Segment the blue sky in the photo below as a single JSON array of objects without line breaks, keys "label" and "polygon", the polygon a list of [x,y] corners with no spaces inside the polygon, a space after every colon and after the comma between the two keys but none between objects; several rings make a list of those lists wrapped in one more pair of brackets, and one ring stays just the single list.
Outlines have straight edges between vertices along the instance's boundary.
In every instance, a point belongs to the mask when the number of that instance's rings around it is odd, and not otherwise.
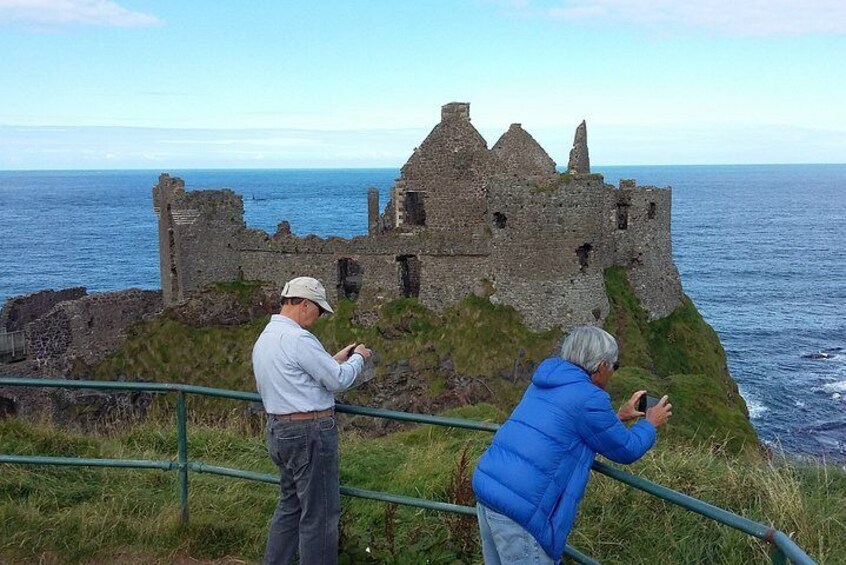
[{"label": "blue sky", "polygon": [[839,0],[716,0],[688,3],[673,0],[488,0],[344,2],[140,0],[0,0],[0,157],[0,169],[256,167],[399,167],[439,119],[440,105],[450,101],[470,101],[472,120],[491,146],[512,121],[522,123],[560,164],[566,162],[575,127],[586,118],[593,164],[846,163],[846,3]]}]

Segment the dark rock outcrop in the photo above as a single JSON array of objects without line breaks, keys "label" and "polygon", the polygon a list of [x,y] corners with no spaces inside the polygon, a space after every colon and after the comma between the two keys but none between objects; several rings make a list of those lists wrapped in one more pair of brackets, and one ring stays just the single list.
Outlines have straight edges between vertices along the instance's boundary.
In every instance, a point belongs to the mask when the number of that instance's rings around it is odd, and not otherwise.
[{"label": "dark rock outcrop", "polygon": [[0,312],[0,327],[9,332],[21,331],[30,323],[45,314],[57,304],[64,301],[79,299],[87,294],[85,287],[73,287],[57,291],[51,290],[44,290],[23,296],[12,297],[8,299]]}]

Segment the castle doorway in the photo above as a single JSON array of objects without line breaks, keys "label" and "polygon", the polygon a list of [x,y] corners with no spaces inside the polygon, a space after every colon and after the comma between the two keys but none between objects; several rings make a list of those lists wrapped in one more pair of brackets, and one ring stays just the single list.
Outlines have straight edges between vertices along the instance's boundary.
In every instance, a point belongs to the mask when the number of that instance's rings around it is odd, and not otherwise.
[{"label": "castle doorway", "polygon": [[359,263],[350,258],[343,258],[338,261],[338,296],[352,300],[357,300],[362,286],[362,269]]},{"label": "castle doorway", "polygon": [[399,264],[399,277],[401,296],[407,298],[411,297],[415,298],[419,296],[420,288],[420,264],[417,256],[411,255],[401,255],[396,259]]}]

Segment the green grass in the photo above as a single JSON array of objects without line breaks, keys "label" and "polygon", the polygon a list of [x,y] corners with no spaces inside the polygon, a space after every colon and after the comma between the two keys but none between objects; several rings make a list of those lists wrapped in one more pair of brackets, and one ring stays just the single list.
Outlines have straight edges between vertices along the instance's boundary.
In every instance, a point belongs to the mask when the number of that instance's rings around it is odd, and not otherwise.
[{"label": "green grass", "polygon": [[[611,310],[604,326],[618,338],[622,365],[608,388],[616,406],[638,389],[671,396],[675,417],[660,433],[658,446],[632,468],[637,474],[787,532],[821,562],[836,562],[846,551],[845,473],[832,467],[769,463],[759,448],[743,402],[727,370],[725,354],[717,336],[688,299],[666,319],[650,322],[633,292],[624,269],[612,268],[604,273]],[[273,486],[205,475],[191,475],[191,526],[180,527],[175,474],[167,472],[4,466],[0,479],[0,562],[171,562],[180,558],[260,560],[267,523],[277,498]],[[427,399],[449,394],[453,378],[482,383],[492,392],[490,404],[467,405],[446,412],[452,416],[503,421],[527,385],[514,377],[516,364],[530,366],[554,353],[561,331],[534,332],[526,328],[515,310],[473,296],[439,313],[430,311],[413,298],[384,304],[374,325],[357,326],[356,303],[342,300],[334,316],[320,320],[313,330],[331,352],[351,342],[364,342],[382,355],[377,380],[398,363],[407,363]],[[765,545],[597,475],[591,482],[570,542],[603,563],[699,562],[744,563],[765,561]],[[137,325],[118,352],[83,374],[105,380],[122,374],[135,379],[178,382],[241,390],[254,390],[250,359],[251,347],[268,318],[233,327],[192,327],[164,316]],[[467,500],[455,483],[463,453],[472,465],[489,442],[489,434],[422,426],[372,438],[347,430],[342,435],[342,482],[347,485],[439,500]],[[424,563],[479,562],[475,521],[425,511],[345,498],[342,525],[345,562]],[[161,397],[147,422],[103,435],[86,437],[11,420],[0,422],[0,452],[97,457],[174,458],[177,440],[172,425],[172,398]],[[191,397],[190,455],[205,462],[265,472],[275,472],[264,448],[260,421],[244,417],[243,402]],[[224,299],[250,305],[262,284],[242,281],[209,289]],[[372,388],[360,387],[344,397],[345,402],[373,404]]]},{"label": "green grass", "polygon": [[[176,473],[153,470],[131,470],[3,465],[0,475],[0,562],[171,562],[181,557],[201,560],[230,559],[259,562],[263,549],[267,524],[275,505],[277,492],[273,485],[193,473],[189,476],[191,523],[186,529],[180,525]],[[627,470],[791,534],[797,542],[821,563],[835,563],[846,551],[846,540],[842,536],[846,522],[846,473],[830,466],[802,467],[787,463],[775,465],[749,451],[738,457],[708,446],[667,441]],[[766,545],[602,476],[594,473],[569,542],[602,563],[748,563],[765,561]],[[472,466],[490,439],[487,433],[421,426],[374,439],[348,432],[342,433],[342,484],[443,501],[452,500],[451,480],[465,450]],[[475,522],[440,513],[404,507],[394,509],[380,502],[343,498],[343,554],[346,562],[429,563],[480,563]],[[88,437],[13,420],[0,421],[0,453],[126,458],[173,459],[177,450],[174,427],[145,423],[110,435]],[[189,453],[192,460],[274,474],[260,433],[246,434],[240,428],[189,426]],[[448,411],[449,416],[501,421],[506,413],[488,404]],[[461,548],[469,535],[470,550]]]}]

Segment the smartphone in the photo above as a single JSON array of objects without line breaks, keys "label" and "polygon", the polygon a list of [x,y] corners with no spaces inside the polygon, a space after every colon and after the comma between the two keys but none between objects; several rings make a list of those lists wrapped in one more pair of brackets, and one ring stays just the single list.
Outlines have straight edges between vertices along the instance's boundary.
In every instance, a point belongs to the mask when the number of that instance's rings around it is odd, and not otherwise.
[{"label": "smartphone", "polygon": [[351,358],[352,355],[359,344],[357,343],[355,343],[349,350],[348,352],[347,359]]},{"label": "smartphone", "polygon": [[642,412],[645,413],[647,409],[652,408],[660,402],[660,398],[655,397],[645,394],[640,397],[636,408],[638,412]]}]

